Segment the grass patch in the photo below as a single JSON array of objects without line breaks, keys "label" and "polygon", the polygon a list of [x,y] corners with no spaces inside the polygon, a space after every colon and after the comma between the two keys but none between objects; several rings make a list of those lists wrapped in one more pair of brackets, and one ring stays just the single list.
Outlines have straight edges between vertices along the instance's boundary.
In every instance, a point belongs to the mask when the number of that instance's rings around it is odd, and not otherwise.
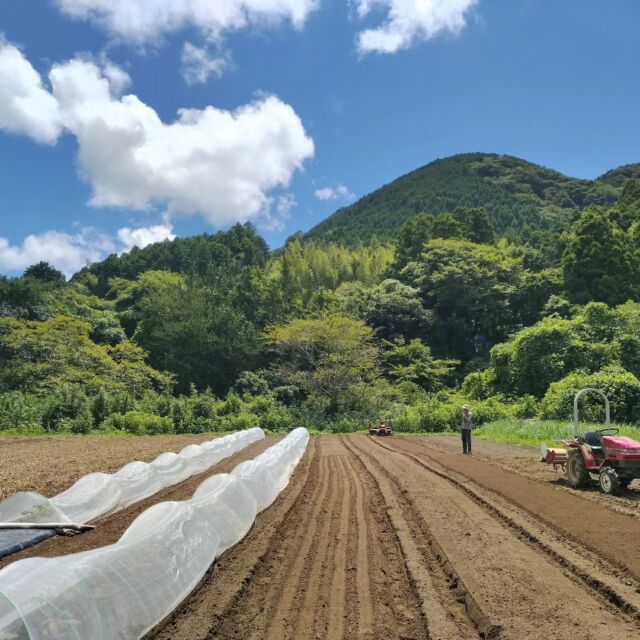
[{"label": "grass patch", "polygon": [[[554,439],[566,439],[573,436],[573,424],[565,421],[549,421],[532,419],[519,421],[507,420],[500,420],[486,424],[474,431],[474,436],[485,440],[530,446],[538,446],[544,443],[552,445]],[[640,427],[621,424],[610,425],[620,430],[619,435],[626,436],[640,441]],[[604,428],[604,424],[579,423],[582,432],[595,430]]]}]

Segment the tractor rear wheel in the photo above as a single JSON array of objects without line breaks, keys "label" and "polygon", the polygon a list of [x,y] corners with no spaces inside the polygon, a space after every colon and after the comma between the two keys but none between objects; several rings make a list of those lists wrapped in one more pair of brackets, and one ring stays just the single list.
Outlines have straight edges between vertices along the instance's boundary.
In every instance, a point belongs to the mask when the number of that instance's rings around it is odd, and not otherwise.
[{"label": "tractor rear wheel", "polygon": [[599,478],[599,482],[602,492],[608,495],[614,495],[620,492],[620,482],[614,469],[606,468],[600,472]]},{"label": "tractor rear wheel", "polygon": [[574,488],[579,488],[584,486],[589,482],[590,478],[589,472],[586,470],[583,457],[579,450],[571,450],[568,455],[568,459],[566,465],[566,473],[568,484]]}]

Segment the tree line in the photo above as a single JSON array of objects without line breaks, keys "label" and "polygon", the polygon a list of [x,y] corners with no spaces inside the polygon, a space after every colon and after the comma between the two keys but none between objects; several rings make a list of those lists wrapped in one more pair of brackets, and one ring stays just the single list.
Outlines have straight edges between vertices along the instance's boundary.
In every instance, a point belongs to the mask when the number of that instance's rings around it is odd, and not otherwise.
[{"label": "tree line", "polygon": [[615,419],[636,422],[640,387],[640,344],[637,337],[640,311],[640,181],[627,179],[615,204],[573,210],[546,227],[532,231],[523,224],[517,238],[494,226],[494,215],[483,208],[454,206],[448,211],[414,215],[401,226],[393,240],[376,240],[354,247],[294,237],[273,253],[251,225],[238,225],[225,232],[160,243],[86,267],[69,281],[47,263],[33,265],[19,278],[0,278],[0,431],[87,432],[94,430],[151,433],[219,431],[257,425],[277,430],[298,425],[340,431],[360,429],[380,418],[392,419],[403,430],[441,430],[455,423],[461,401],[473,400],[478,421],[507,417],[564,417],[572,390],[589,383],[613,390]]}]

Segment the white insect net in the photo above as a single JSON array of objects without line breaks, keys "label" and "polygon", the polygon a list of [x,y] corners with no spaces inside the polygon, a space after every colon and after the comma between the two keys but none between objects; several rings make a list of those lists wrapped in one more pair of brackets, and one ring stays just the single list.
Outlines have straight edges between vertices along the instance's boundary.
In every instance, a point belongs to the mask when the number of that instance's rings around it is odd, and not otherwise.
[{"label": "white insect net", "polygon": [[83,476],[67,490],[49,499],[35,492],[19,492],[0,503],[0,522],[85,523],[123,508],[152,495],[164,488],[181,482],[193,475],[203,472],[222,460],[264,437],[264,432],[259,427],[238,432],[197,445],[188,445],[178,453],[163,453],[150,463],[136,461],[129,463],[113,474],[93,473]]},{"label": "white insect net", "polygon": [[107,640],[139,638],[167,615],[192,591],[216,557],[242,539],[250,529],[258,512],[270,505],[288,482],[307,445],[309,436],[305,429],[299,428],[251,461],[239,464],[231,473],[212,476],[200,485],[189,501],[159,503],[143,512],[130,526],[116,544],[72,555],[52,558],[30,558],[13,563],[0,572],[0,639],[5,640],[57,640],[78,639]]}]

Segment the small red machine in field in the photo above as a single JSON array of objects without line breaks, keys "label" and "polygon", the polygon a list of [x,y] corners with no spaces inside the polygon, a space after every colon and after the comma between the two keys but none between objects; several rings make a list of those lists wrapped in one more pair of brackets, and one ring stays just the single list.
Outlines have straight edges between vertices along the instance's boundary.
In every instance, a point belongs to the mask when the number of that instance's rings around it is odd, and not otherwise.
[{"label": "small red machine in field", "polygon": [[[622,489],[627,488],[631,481],[640,477],[640,443],[630,438],[618,436],[618,429],[610,428],[610,411],[608,398],[601,390],[587,388],[577,393],[574,399],[574,439],[562,441],[564,448],[549,448],[542,444],[542,461],[555,467],[560,466],[564,469],[568,483],[571,487],[578,488],[590,484],[592,476],[597,476],[601,490],[606,494],[616,494]],[[578,399],[587,392],[594,392],[602,396],[605,402],[605,429],[580,434],[578,419]]]},{"label": "small red machine in field", "polygon": [[393,431],[391,423],[387,423],[381,422],[378,427],[369,427],[369,435],[382,436],[389,436],[393,435]]}]

